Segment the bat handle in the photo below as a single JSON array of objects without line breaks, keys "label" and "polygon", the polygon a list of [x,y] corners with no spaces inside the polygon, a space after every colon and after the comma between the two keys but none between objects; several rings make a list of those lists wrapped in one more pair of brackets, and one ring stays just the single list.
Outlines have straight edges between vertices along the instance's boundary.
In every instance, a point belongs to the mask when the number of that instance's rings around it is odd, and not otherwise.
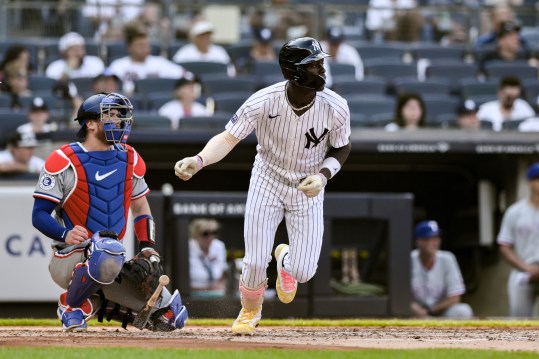
[{"label": "bat handle", "polygon": [[159,284],[157,288],[148,301],[149,306],[154,306],[157,300],[157,299],[161,293],[163,287],[164,287],[168,284],[170,280],[168,276],[166,275],[161,275],[159,279]]}]

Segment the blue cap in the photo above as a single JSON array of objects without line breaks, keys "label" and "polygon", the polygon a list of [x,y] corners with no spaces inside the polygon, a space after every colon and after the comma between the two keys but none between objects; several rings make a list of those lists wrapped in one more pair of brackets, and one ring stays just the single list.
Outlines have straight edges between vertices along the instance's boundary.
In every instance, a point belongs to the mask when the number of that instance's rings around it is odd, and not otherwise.
[{"label": "blue cap", "polygon": [[528,180],[532,180],[538,178],[539,178],[539,163],[534,163],[528,167],[527,176]]},{"label": "blue cap", "polygon": [[441,232],[440,230],[437,222],[432,220],[427,220],[429,221],[423,221],[417,224],[415,228],[415,238],[428,238],[440,236]]}]

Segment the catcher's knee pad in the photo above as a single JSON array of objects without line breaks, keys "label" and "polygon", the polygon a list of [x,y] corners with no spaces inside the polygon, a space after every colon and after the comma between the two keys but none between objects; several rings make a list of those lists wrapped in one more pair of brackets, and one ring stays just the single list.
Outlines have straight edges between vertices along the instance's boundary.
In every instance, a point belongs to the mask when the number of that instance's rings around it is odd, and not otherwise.
[{"label": "catcher's knee pad", "polygon": [[125,249],[121,243],[115,238],[115,234],[107,231],[102,231],[94,234],[92,238],[88,253],[89,258],[86,263],[78,263],[74,270],[71,281],[68,287],[68,292],[66,300],[67,304],[72,307],[80,307],[83,301],[102,287],[113,282],[120,272],[125,261]]}]

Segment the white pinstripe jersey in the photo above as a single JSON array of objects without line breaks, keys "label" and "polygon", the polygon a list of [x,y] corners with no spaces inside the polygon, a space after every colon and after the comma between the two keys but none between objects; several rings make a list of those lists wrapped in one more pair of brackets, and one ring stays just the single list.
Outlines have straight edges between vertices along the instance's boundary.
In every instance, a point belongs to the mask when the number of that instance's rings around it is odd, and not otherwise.
[{"label": "white pinstripe jersey", "polygon": [[265,88],[252,95],[237,111],[226,126],[226,130],[236,138],[243,139],[254,130],[258,140],[257,153],[253,167],[279,179],[295,183],[301,179],[319,172],[322,163],[330,147],[338,148],[348,144],[350,133],[350,113],[346,100],[334,92],[326,88],[322,91],[317,92],[315,101],[312,107],[301,116],[297,116],[287,102],[285,95],[286,80]]}]

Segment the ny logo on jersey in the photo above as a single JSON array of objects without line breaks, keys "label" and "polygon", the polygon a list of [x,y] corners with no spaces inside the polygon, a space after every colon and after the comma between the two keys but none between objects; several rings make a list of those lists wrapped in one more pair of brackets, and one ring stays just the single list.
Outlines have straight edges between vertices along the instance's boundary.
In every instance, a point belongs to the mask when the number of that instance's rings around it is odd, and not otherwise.
[{"label": "ny logo on jersey", "polygon": [[311,148],[311,143],[313,144],[312,147],[314,147],[318,145],[324,137],[329,131],[326,127],[322,133],[318,138],[313,127],[309,131],[305,133],[306,139],[307,141],[305,146],[306,150]]}]

